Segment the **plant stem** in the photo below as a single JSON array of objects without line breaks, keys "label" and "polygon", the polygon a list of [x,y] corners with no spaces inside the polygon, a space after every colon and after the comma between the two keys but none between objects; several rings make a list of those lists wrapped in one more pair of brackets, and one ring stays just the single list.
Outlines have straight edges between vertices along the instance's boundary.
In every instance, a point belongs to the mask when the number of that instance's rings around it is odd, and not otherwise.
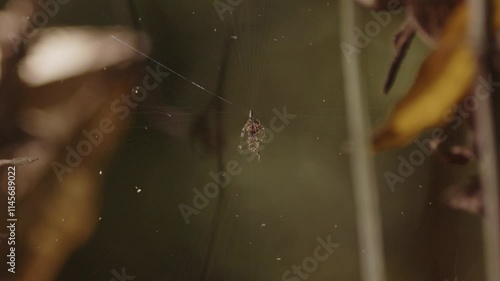
[{"label": "plant stem", "polygon": [[[485,259],[486,280],[491,281],[497,281],[500,277],[500,224],[499,201],[499,167],[498,140],[500,129],[498,120],[500,120],[500,98],[494,90],[491,94],[491,98],[479,103],[479,108],[475,111],[476,143],[479,157],[479,173],[481,184],[484,190],[483,198],[484,202],[483,235],[483,240]],[[490,76],[495,77],[495,70],[492,64],[494,53],[495,55],[492,13],[494,9],[492,0],[469,0],[469,29],[471,41],[478,59],[479,76],[485,78]],[[490,85],[484,85],[490,89],[495,89]]]},{"label": "plant stem", "polygon": [[16,158],[8,160],[0,160],[0,167],[6,165],[16,166],[29,164],[37,160],[38,160],[38,158],[34,158],[25,157],[21,158]]},{"label": "plant stem", "polygon": [[[343,63],[344,87],[349,133],[350,145],[354,148],[350,155],[351,163],[351,171],[353,184],[358,238],[360,250],[361,280],[366,281],[382,281],[386,279],[385,272],[381,223],[378,191],[374,174],[374,167],[372,155],[370,149],[369,128],[365,102],[363,95],[359,59],[357,55],[353,55],[348,58],[344,58]],[[340,21],[342,25],[342,41],[346,43],[352,43],[354,34],[353,30],[356,24],[355,2],[351,0],[341,0]]]}]

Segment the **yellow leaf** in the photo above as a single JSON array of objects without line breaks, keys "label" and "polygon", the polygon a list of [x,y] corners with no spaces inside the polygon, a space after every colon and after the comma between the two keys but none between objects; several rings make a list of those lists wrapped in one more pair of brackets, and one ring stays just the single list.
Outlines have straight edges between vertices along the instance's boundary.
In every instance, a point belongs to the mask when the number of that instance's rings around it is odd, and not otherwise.
[{"label": "yellow leaf", "polygon": [[467,5],[463,3],[457,7],[450,17],[444,29],[441,37],[434,51],[426,60],[422,66],[415,82],[407,94],[393,109],[387,121],[374,135],[373,144],[375,150],[382,150],[406,145],[419,135],[424,130],[444,123],[443,114],[460,102],[469,92],[476,74],[476,62],[467,40],[467,20],[468,16]]}]

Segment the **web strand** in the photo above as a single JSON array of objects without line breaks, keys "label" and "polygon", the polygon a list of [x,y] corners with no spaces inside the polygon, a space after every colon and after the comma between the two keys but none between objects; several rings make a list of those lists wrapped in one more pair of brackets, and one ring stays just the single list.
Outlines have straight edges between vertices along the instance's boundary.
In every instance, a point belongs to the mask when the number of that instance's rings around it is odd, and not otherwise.
[{"label": "web strand", "polygon": [[182,79],[188,82],[198,88],[211,95],[216,97],[221,100],[229,104],[233,103],[224,98],[216,94],[184,76],[170,68],[161,63],[140,51],[135,48],[131,46],[125,42],[114,36],[110,36],[119,42],[124,45],[133,50],[139,54],[145,57],[166,69],[170,72]]}]

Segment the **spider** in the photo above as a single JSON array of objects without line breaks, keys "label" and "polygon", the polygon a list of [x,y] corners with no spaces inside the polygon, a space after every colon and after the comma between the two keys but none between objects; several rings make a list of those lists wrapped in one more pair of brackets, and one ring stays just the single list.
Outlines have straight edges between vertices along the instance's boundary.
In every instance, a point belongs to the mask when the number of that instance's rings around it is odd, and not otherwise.
[{"label": "spider", "polygon": [[252,109],[249,113],[249,118],[245,124],[242,129],[240,138],[241,138],[240,144],[238,148],[241,154],[245,151],[249,151],[256,154],[260,162],[260,144],[265,140],[266,136],[265,128],[258,119],[254,117]]}]

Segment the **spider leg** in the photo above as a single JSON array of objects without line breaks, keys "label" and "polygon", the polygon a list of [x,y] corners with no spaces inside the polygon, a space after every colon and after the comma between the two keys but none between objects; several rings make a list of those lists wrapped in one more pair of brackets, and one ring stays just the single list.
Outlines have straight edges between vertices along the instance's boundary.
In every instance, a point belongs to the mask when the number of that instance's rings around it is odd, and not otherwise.
[{"label": "spider leg", "polygon": [[247,121],[243,127],[241,131],[241,138],[244,138],[246,133],[247,133],[248,129],[251,128],[252,124],[251,120],[247,120]]}]

